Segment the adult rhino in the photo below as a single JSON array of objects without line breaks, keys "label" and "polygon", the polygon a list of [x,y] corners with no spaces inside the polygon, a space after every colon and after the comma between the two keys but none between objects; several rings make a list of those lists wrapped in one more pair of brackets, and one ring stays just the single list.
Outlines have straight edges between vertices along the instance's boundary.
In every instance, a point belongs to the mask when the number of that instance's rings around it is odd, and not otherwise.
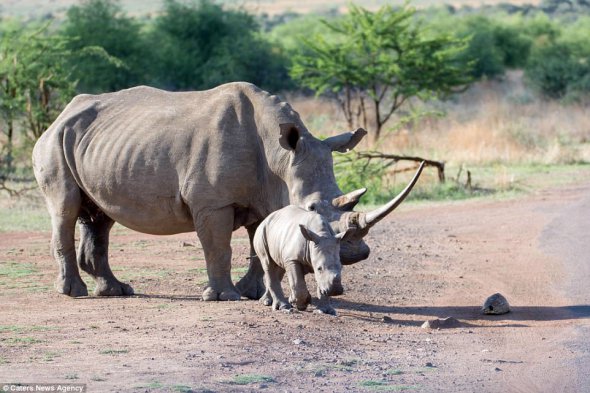
[{"label": "adult rhino", "polygon": [[[169,92],[143,86],[101,95],[80,95],[75,97],[35,145],[33,152],[34,174],[45,197],[52,222],[52,253],[58,264],[57,291],[72,296],[87,296],[87,288],[80,276],[78,266],[96,280],[95,295],[132,295],[133,289],[115,277],[108,264],[109,232],[115,222],[140,232],[164,235],[196,231],[204,250],[209,282],[202,295],[204,300],[237,300],[242,295],[257,299],[264,293],[263,272],[258,259],[252,258],[249,271],[236,287],[231,280],[231,234],[237,227],[246,226],[252,242],[257,225],[270,213],[290,204],[311,206],[322,201],[331,201],[322,210],[330,217],[338,232],[350,226],[359,229],[356,238],[340,247],[343,264],[366,259],[370,250],[361,239],[370,225],[389,212],[387,206],[376,217],[350,212],[365,190],[343,195],[335,181],[331,152],[351,150],[367,133],[361,129],[320,141],[312,136],[290,105],[248,83],[229,83],[207,91],[191,92]],[[77,256],[74,241],[76,220],[80,226],[80,238]]]}]

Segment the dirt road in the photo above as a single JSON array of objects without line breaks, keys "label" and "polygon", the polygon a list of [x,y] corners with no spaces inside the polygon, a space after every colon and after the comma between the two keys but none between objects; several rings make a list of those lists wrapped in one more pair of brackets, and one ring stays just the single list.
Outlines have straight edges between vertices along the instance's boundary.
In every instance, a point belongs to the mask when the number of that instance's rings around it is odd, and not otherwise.
[{"label": "dirt road", "polygon": [[[590,370],[590,295],[587,282],[590,278],[590,178],[582,185],[563,187],[512,200],[406,205],[370,233],[371,259],[344,269],[345,294],[334,302],[338,318],[306,312],[290,314],[272,311],[257,302],[207,303],[198,300],[205,280],[203,253],[193,234],[156,238],[117,228],[111,240],[111,264],[120,278],[130,281],[140,295],[130,298],[97,298],[69,299],[51,290],[56,265],[48,256],[48,232],[0,234],[0,384],[11,382],[58,382],[87,384],[87,391],[218,391],[357,392],[410,390],[420,392],[590,392],[590,381],[585,370]],[[505,295],[513,306],[510,314],[484,317],[479,310],[485,298],[497,291]],[[245,232],[238,232],[233,242],[236,279],[245,272],[247,245]],[[462,323],[454,329],[428,330],[420,327],[425,320],[453,316]]]}]

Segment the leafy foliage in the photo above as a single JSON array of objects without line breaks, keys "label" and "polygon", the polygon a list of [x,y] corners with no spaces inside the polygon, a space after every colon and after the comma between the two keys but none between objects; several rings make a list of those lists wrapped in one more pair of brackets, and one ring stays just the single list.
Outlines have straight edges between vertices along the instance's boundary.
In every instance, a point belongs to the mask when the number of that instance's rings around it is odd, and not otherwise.
[{"label": "leafy foliage", "polygon": [[4,146],[0,162],[0,177],[3,181],[6,175],[14,171],[13,159],[16,125],[22,125],[25,139],[35,141],[63,108],[64,103],[73,96],[75,83],[71,81],[65,61],[69,54],[66,38],[58,35],[47,33],[49,25],[23,27],[20,23],[4,23],[0,32],[0,115],[3,121],[7,142]]},{"label": "leafy foliage", "polygon": [[536,42],[527,63],[525,70],[528,81],[546,97],[556,99],[564,99],[573,101],[590,96],[590,43],[587,39],[590,35],[590,18],[585,17],[572,24],[559,30],[554,34],[544,36]]},{"label": "leafy foliage", "polygon": [[295,58],[291,73],[296,80],[320,94],[333,95],[339,102],[350,127],[356,124],[372,129],[374,140],[378,140],[383,124],[411,97],[427,98],[436,95],[444,95],[469,82],[465,75],[469,65],[459,60],[458,54],[464,49],[465,41],[456,39],[445,34],[427,31],[414,20],[415,10],[409,7],[397,9],[386,6],[374,13],[356,6],[351,6],[350,13],[337,22],[323,22],[336,34],[331,41],[320,35],[303,40],[304,50]]},{"label": "leafy foliage", "polygon": [[286,86],[285,82],[288,78],[284,61],[280,54],[275,52],[269,42],[263,39],[258,30],[258,26],[253,16],[238,10],[225,10],[219,5],[207,0],[202,0],[197,3],[187,4],[172,0],[166,0],[163,13],[157,18],[150,39],[151,45],[155,51],[157,61],[154,71],[156,84],[175,90],[198,89],[210,88],[224,82],[246,80],[263,87],[275,89]]},{"label": "leafy foliage", "polygon": [[93,93],[117,90],[146,82],[145,69],[150,59],[149,52],[141,35],[141,26],[133,19],[124,15],[118,2],[111,0],[85,0],[79,5],[72,6],[68,9],[66,21],[62,32],[68,39],[68,48],[73,55],[69,58],[69,66],[73,71],[73,76],[78,82],[78,90],[88,93]]}]

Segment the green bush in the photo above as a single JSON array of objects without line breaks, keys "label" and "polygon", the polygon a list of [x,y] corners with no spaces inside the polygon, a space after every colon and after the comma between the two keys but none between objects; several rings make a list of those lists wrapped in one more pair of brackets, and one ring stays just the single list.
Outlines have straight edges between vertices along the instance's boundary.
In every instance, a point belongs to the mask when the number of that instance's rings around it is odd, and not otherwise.
[{"label": "green bush", "polygon": [[290,80],[287,73],[286,63],[280,51],[275,50],[259,33],[259,27],[252,15],[240,10],[225,10],[219,5],[207,0],[202,0],[196,3],[185,3],[174,0],[166,0],[162,14],[157,17],[149,38],[157,60],[153,68],[156,84],[174,90],[201,89],[210,88],[225,82],[242,80],[251,82],[265,88],[273,90],[287,87]]},{"label": "green bush", "polygon": [[488,15],[477,14],[459,15],[450,14],[449,12],[440,11],[429,15],[429,23],[441,30],[448,31],[459,37],[470,37],[469,45],[463,55],[463,61],[473,61],[472,76],[479,79],[483,77],[492,78],[503,75],[506,69],[515,68],[523,68],[527,63],[533,45],[538,42],[542,42],[555,38],[559,33],[559,25],[544,15],[540,14],[530,17],[518,14],[512,15],[507,15],[503,13],[495,13]]},{"label": "green bush", "polygon": [[505,70],[504,55],[501,49],[497,46],[495,32],[496,27],[488,18],[481,16],[475,16],[467,19],[460,34],[466,36],[472,36],[464,55],[468,60],[474,60],[474,64],[472,68],[472,74],[475,78],[488,77],[494,77],[503,74]]},{"label": "green bush", "polygon": [[590,36],[590,18],[581,18],[574,24],[563,29],[561,35],[538,42],[533,48],[525,70],[527,79],[531,85],[538,89],[544,96],[555,99],[578,100],[590,94],[590,41],[586,38]]},{"label": "green bush", "polygon": [[150,62],[149,51],[141,33],[141,25],[132,18],[126,16],[118,2],[111,0],[86,0],[77,5],[70,7],[67,12],[67,17],[63,27],[63,35],[68,38],[68,48],[72,54],[69,58],[69,63],[73,79],[78,81],[78,90],[87,93],[97,93],[117,90],[147,82],[146,67]]}]

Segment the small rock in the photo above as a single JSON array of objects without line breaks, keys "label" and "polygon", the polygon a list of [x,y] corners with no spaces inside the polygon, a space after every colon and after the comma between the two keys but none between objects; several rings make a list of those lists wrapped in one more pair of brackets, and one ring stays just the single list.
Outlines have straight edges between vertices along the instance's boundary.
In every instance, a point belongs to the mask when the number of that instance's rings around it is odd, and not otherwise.
[{"label": "small rock", "polygon": [[499,293],[496,293],[486,299],[482,308],[482,314],[493,314],[497,315],[504,314],[510,312],[510,308],[509,304],[507,300],[504,296]]},{"label": "small rock", "polygon": [[295,339],[294,341],[293,339],[293,344],[298,345],[300,345],[304,343],[304,341],[300,339]]},{"label": "small rock", "polygon": [[501,371],[503,370],[498,367],[494,367],[496,368],[493,370],[497,372]]},{"label": "small rock", "polygon": [[184,241],[183,241],[181,242],[180,243],[180,247],[194,247],[194,244],[189,243]]},{"label": "small rock", "polygon": [[383,316],[382,318],[382,322],[387,323],[392,323],[393,321],[393,319],[391,317],[387,316]]},{"label": "small rock", "polygon": [[455,328],[460,327],[461,323],[456,319],[452,317],[448,317],[443,319],[437,319],[429,320],[424,322],[421,327],[425,329],[434,329]]},{"label": "small rock", "polygon": [[430,368],[434,367],[433,363],[429,362],[426,362],[425,367],[432,367]]}]

